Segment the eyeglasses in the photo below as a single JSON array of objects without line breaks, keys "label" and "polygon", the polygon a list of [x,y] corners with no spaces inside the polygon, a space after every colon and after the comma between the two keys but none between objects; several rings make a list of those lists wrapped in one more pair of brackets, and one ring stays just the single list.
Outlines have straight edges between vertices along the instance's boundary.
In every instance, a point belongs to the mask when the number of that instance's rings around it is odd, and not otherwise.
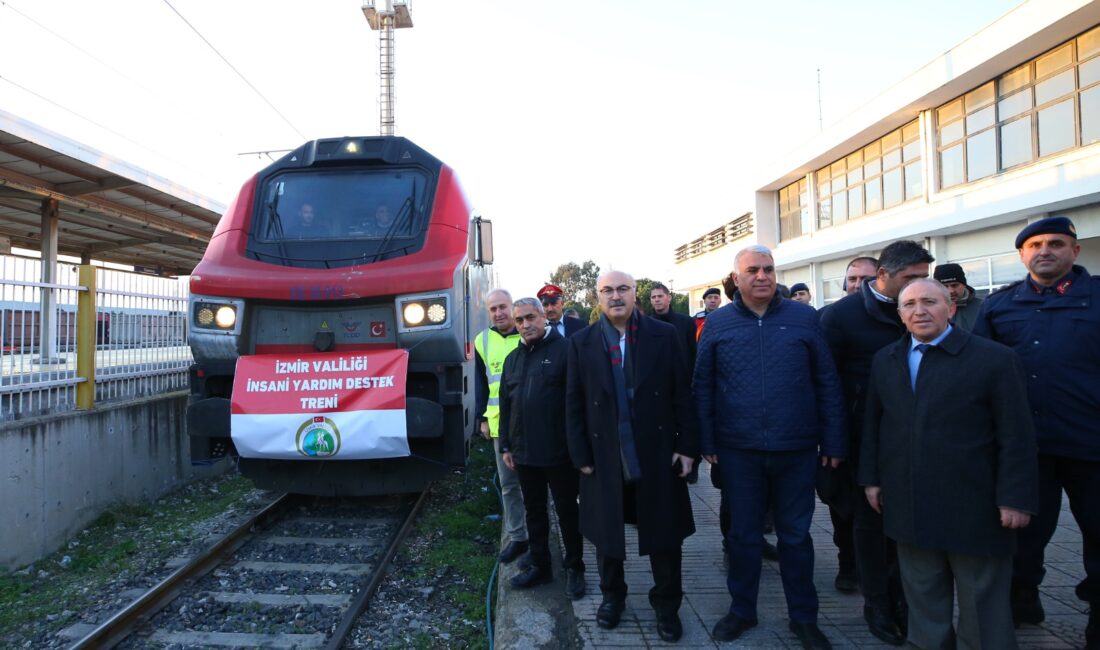
[{"label": "eyeglasses", "polygon": [[598,293],[602,296],[609,297],[617,293],[617,294],[624,295],[634,290],[634,287],[627,285],[619,285],[621,286],[613,287],[606,286],[598,289]]},{"label": "eyeglasses", "polygon": [[545,306],[555,304],[562,301],[562,296],[558,296],[545,296],[540,299],[541,304]]}]

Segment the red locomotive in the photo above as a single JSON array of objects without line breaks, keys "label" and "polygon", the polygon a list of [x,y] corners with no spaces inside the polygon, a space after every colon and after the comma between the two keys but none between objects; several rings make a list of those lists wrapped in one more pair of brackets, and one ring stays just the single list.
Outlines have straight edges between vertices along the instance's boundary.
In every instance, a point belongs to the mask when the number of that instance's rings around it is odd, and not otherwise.
[{"label": "red locomotive", "polygon": [[191,280],[189,338],[194,357],[187,417],[193,461],[236,455],[242,473],[261,487],[306,494],[359,495],[413,491],[452,467],[464,465],[474,425],[473,337],[486,326],[483,302],[492,256],[491,223],[472,216],[454,171],[407,139],[387,136],[326,139],[308,142],[249,179],[222,218]]}]

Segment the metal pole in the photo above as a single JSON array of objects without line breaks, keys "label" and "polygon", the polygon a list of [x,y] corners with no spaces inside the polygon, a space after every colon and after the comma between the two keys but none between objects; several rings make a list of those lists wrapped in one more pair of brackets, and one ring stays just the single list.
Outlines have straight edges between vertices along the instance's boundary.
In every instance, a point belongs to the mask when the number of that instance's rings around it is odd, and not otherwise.
[{"label": "metal pole", "polygon": [[380,134],[384,136],[391,136],[395,134],[394,102],[394,36],[393,29],[394,17],[387,0],[386,12],[381,15],[380,44]]}]

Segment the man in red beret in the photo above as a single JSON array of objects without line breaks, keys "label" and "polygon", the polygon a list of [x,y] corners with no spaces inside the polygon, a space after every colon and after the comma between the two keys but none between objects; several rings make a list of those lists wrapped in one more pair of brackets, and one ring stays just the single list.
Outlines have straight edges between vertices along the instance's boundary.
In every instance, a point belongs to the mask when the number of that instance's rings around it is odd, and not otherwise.
[{"label": "man in red beret", "polygon": [[537,292],[536,296],[543,306],[548,324],[563,337],[568,337],[584,328],[585,324],[579,318],[563,316],[564,306],[563,289],[553,284],[546,284]]}]

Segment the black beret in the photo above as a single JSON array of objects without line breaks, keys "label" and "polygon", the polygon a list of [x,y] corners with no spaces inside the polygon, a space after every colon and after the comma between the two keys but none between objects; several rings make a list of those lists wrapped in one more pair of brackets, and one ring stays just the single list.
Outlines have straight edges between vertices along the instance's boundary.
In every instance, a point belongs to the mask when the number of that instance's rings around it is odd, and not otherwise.
[{"label": "black beret", "polygon": [[953,282],[958,282],[966,285],[967,283],[964,271],[959,264],[949,263],[935,266],[934,279],[942,283]]},{"label": "black beret", "polygon": [[1077,233],[1074,224],[1068,217],[1056,216],[1042,219],[1030,224],[1020,231],[1015,241],[1015,247],[1020,250],[1030,237],[1042,234],[1061,234],[1070,236],[1076,239]]},{"label": "black beret", "polygon": [[703,295],[703,299],[710,295],[721,295],[719,288],[711,287],[706,290]]},{"label": "black beret", "polygon": [[791,295],[792,295],[800,291],[805,291],[809,292],[808,286],[804,283],[799,282],[795,284],[790,287],[790,291]]}]

